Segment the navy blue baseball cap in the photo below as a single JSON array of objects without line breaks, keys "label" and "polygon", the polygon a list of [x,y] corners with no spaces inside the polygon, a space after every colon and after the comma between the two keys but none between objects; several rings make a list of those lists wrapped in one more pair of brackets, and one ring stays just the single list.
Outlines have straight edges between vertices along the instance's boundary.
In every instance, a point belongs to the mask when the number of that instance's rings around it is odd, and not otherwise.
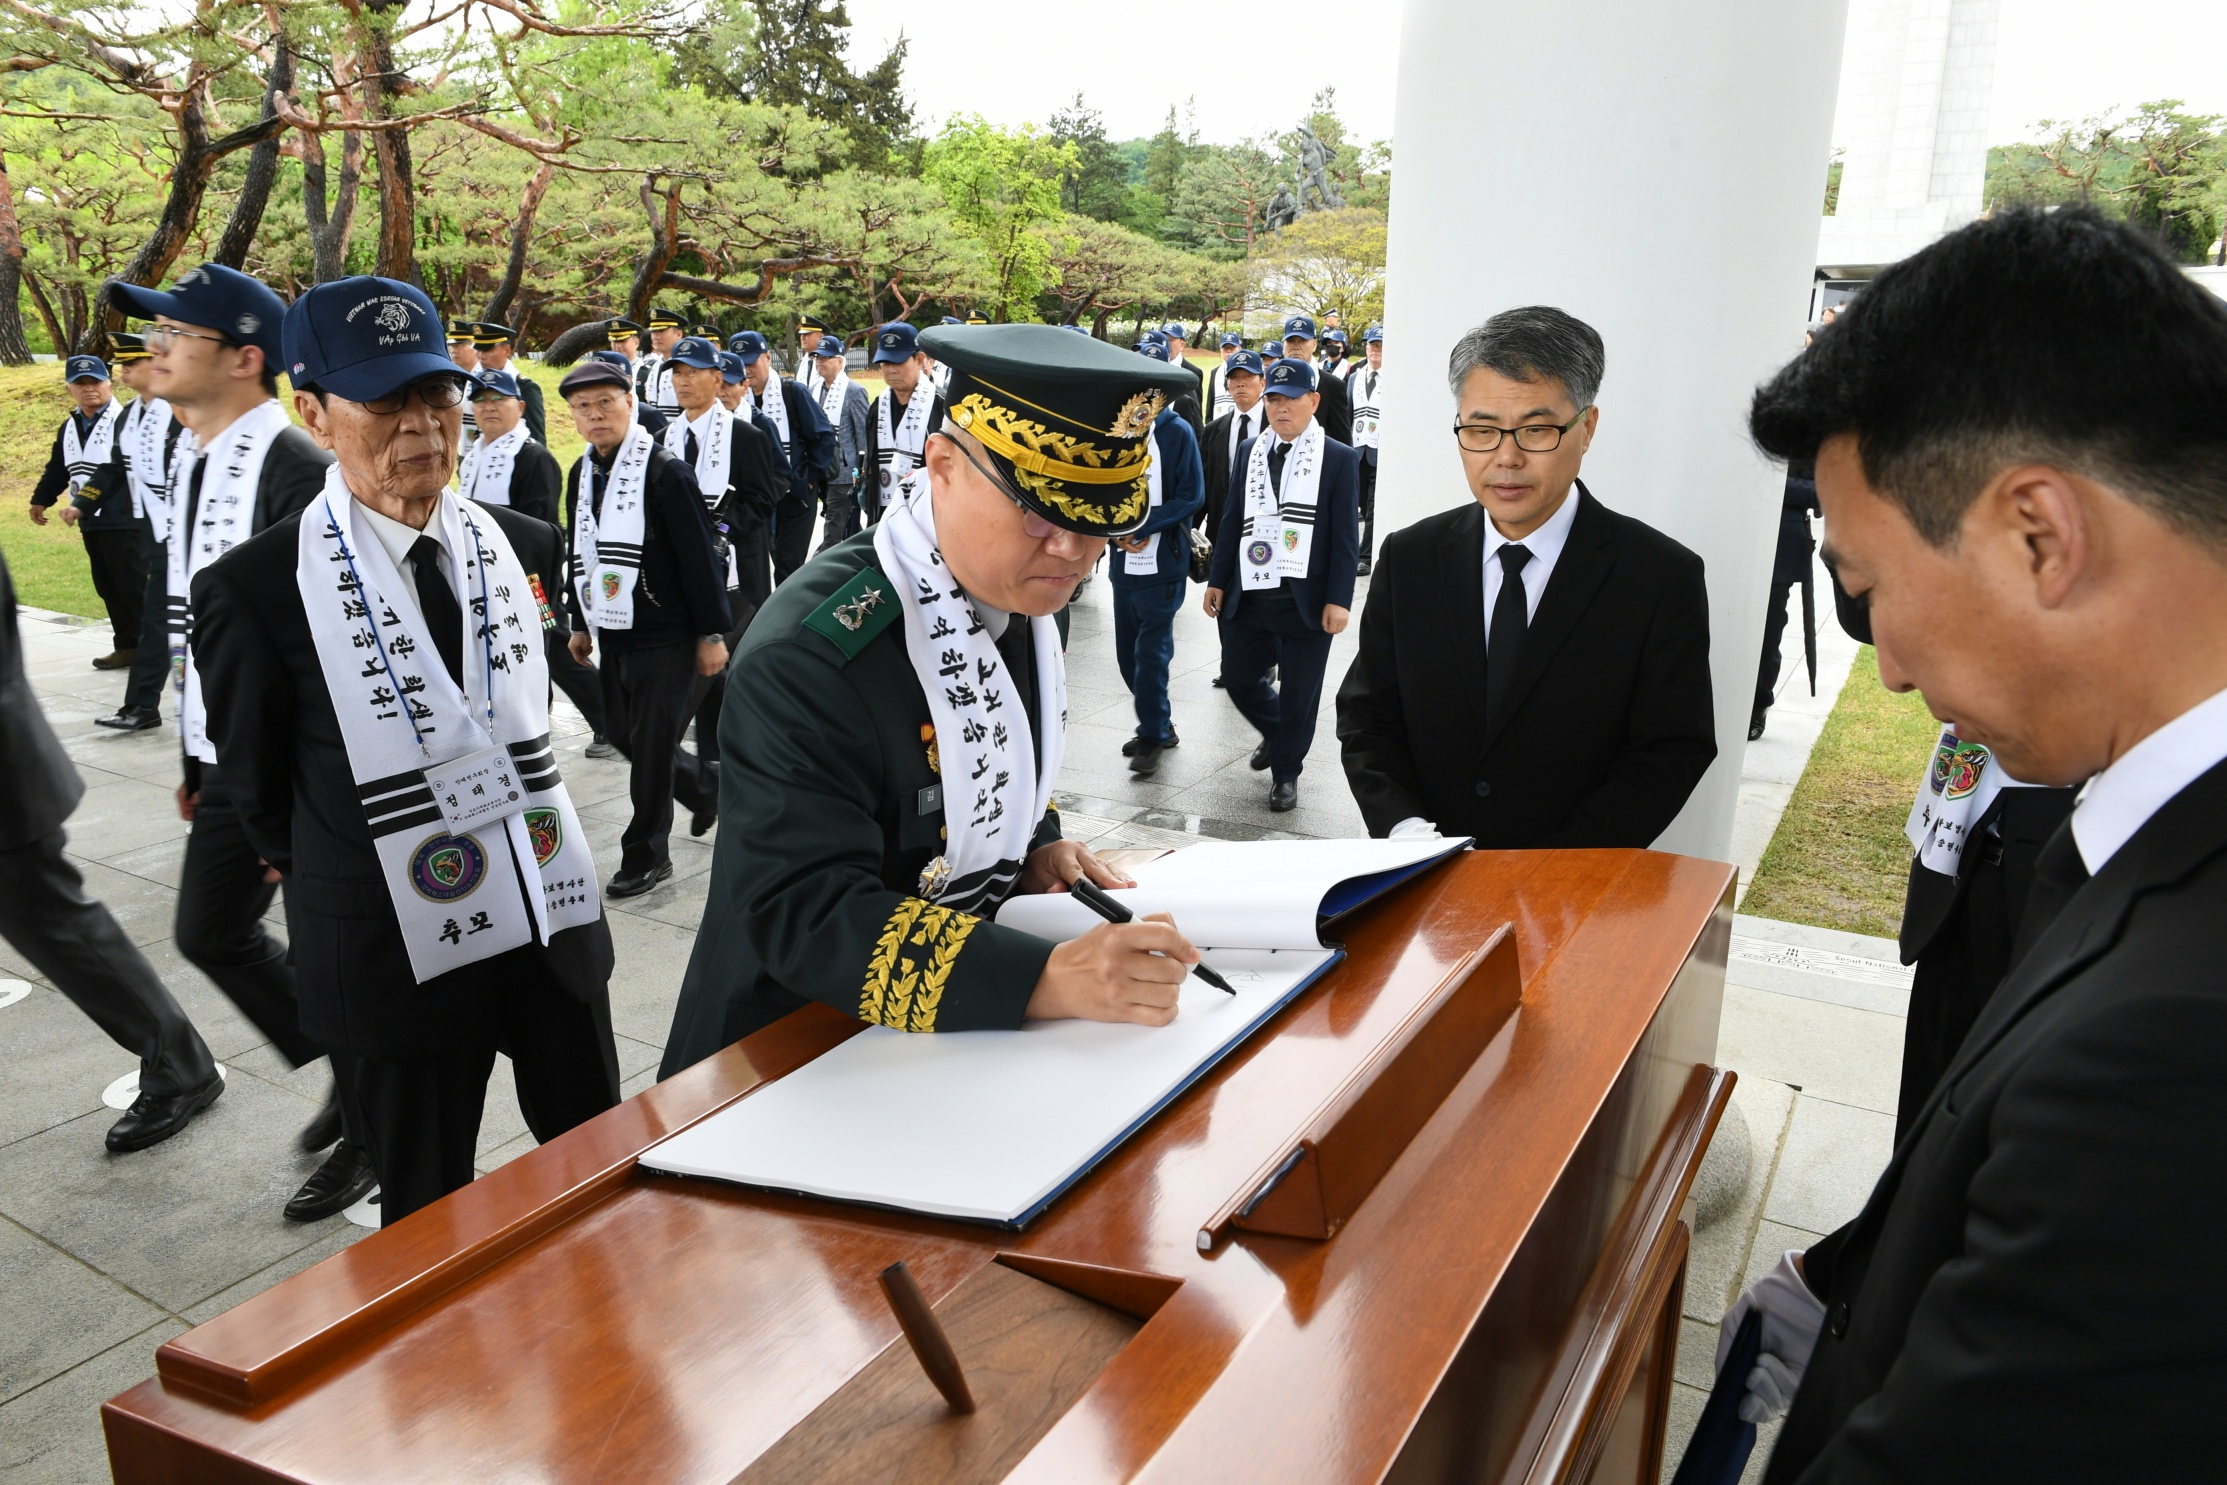
[{"label": "navy blue baseball cap", "polygon": [[724,381],[731,384],[739,384],[747,379],[746,364],[742,356],[732,351],[719,353],[719,365]]},{"label": "navy blue baseball cap", "polygon": [[1241,334],[1233,331],[1224,333],[1220,340],[1219,345],[1222,349],[1243,348],[1244,340]]},{"label": "navy blue baseball cap", "polygon": [[939,323],[943,325],[960,325],[967,322],[958,316],[946,315],[941,318]]},{"label": "navy blue baseball cap", "polygon": [[219,331],[238,345],[262,348],[267,368],[276,371],[283,360],[281,326],[288,309],[278,295],[257,279],[221,264],[205,264],[180,275],[167,292],[119,282],[111,286],[111,297],[133,316],[151,320],[161,315],[185,324]]},{"label": "navy blue baseball cap", "polygon": [[111,379],[109,369],[100,358],[87,354],[71,355],[67,360],[65,382],[70,383],[85,380],[107,381]]},{"label": "navy blue baseball cap", "polygon": [[630,371],[631,363],[624,353],[607,349],[590,351],[582,360],[593,360],[614,366],[623,372]]},{"label": "navy blue baseball cap", "polygon": [[1292,358],[1280,358],[1267,369],[1264,395],[1294,397],[1314,393],[1317,389],[1317,376],[1315,368],[1308,362]]},{"label": "navy blue baseball cap", "polygon": [[[690,335],[676,342],[667,355],[666,360],[699,369],[718,370],[721,352],[709,339]],[[755,332],[741,332],[748,335]]]},{"label": "navy blue baseball cap", "polygon": [[357,275],[317,285],[302,294],[286,312],[283,324],[284,364],[296,388],[310,386],[355,403],[378,399],[429,376],[443,375],[466,381],[470,375],[448,355],[444,323],[427,295],[415,286],[388,278]]},{"label": "navy blue baseball cap", "polygon": [[1293,338],[1318,339],[1317,329],[1314,319],[1304,315],[1293,315],[1285,321],[1283,329],[1283,338],[1287,340]]},{"label": "navy blue baseball cap", "polygon": [[1137,342],[1134,348],[1138,353],[1159,361],[1168,362],[1173,359],[1172,349],[1166,340],[1156,334],[1148,334]]},{"label": "navy blue baseball cap", "polygon": [[1373,343],[1382,343],[1384,336],[1380,325],[1370,325],[1365,331],[1362,338],[1364,344]]},{"label": "navy blue baseball cap", "polygon": [[729,338],[728,347],[730,351],[740,356],[745,366],[752,364],[767,353],[768,345],[764,336],[758,332],[745,330],[738,332]]},{"label": "navy blue baseball cap", "polygon": [[898,321],[882,325],[876,331],[871,364],[879,364],[907,361],[919,352],[917,332],[908,322]]},{"label": "navy blue baseball cap", "polygon": [[508,369],[498,370],[481,369],[473,377],[479,385],[471,391],[475,399],[483,397],[522,399],[522,392],[517,375]]},{"label": "navy blue baseball cap", "polygon": [[1164,337],[1171,339],[1181,339],[1187,342],[1190,338],[1189,333],[1185,325],[1179,322],[1171,322],[1160,327],[1160,334]]},{"label": "navy blue baseball cap", "polygon": [[812,353],[816,357],[826,358],[843,357],[847,351],[842,338],[829,334],[821,336]]},{"label": "navy blue baseball cap", "polygon": [[1260,353],[1250,350],[1241,350],[1228,359],[1226,365],[1226,373],[1248,372],[1255,375],[1265,375],[1265,366]]},{"label": "navy blue baseball cap", "polygon": [[1341,346],[1346,346],[1349,342],[1348,337],[1342,329],[1330,328],[1323,333],[1322,339],[1330,343]]}]

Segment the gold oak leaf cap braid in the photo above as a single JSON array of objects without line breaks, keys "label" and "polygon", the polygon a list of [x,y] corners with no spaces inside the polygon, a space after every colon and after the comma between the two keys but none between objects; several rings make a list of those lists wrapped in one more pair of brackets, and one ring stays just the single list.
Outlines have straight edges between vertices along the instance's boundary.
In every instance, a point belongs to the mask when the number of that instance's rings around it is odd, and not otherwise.
[{"label": "gold oak leaf cap braid", "polygon": [[1140,525],[1146,516],[1153,421],[1174,398],[1197,389],[1189,372],[1053,325],[943,325],[921,332],[918,347],[952,370],[946,398],[950,421],[977,438],[1030,509],[1056,525],[1089,536],[1119,535]]}]

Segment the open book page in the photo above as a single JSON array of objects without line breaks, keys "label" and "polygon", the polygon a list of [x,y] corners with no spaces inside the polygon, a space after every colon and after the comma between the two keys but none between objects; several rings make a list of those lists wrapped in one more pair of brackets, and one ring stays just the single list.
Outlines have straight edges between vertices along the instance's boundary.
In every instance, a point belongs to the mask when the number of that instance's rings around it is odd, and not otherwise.
[{"label": "open book page", "polygon": [[[1232,842],[1210,841],[1165,856],[1130,871],[1138,886],[1109,892],[1138,916],[1169,912],[1179,930],[1201,949],[1246,948],[1313,949],[1322,945],[1318,919],[1335,888],[1349,880],[1414,866],[1460,848],[1458,839],[1410,838]],[[1104,921],[1068,893],[1014,896],[997,912],[996,922],[1060,942],[1077,936]]]},{"label": "open book page", "polygon": [[1068,1020],[1030,1023],[1018,1031],[909,1034],[875,1026],[642,1155],[640,1164],[657,1170],[958,1218],[1012,1224],[1026,1220],[1247,1035],[1338,956],[1313,945],[1305,951],[1223,950],[1213,961],[1239,992],[1231,997],[1193,977],[1184,985],[1177,1020],[1162,1028]]}]

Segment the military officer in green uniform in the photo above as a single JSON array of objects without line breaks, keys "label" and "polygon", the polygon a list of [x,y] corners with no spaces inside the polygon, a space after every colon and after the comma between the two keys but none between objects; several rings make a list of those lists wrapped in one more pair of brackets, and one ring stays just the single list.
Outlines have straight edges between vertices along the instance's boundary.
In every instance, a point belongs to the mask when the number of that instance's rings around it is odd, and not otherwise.
[{"label": "military officer in green uniform", "polygon": [[1065,669],[1053,620],[1107,544],[1146,521],[1153,419],[1192,380],[1182,370],[1044,325],[946,326],[922,334],[921,348],[952,369],[946,418],[879,524],[824,551],[778,588],[736,650],[720,725],[720,829],[705,917],[685,976],[661,1074],[668,1076],[815,999],[873,1023],[918,1032],[1017,1027],[1031,1016],[1167,1024],[1195,949],[1165,920],[1103,925],[1063,945],[998,925],[990,917],[1009,894],[1063,890],[1082,872],[1103,885],[1128,884],[1078,843],[1063,840],[1049,797],[1064,747]]}]

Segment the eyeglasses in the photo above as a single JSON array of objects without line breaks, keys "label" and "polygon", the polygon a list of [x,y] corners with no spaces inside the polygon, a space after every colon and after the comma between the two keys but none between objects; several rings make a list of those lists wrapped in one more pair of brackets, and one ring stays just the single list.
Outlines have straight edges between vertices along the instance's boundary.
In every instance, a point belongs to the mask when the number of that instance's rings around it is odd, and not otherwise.
[{"label": "eyeglasses", "polygon": [[1456,424],[1454,430],[1460,446],[1466,452],[1488,453],[1496,450],[1507,435],[1513,434],[1518,449],[1532,453],[1552,452],[1558,448],[1563,436],[1583,418],[1590,406],[1579,410],[1568,423],[1560,425],[1535,424],[1506,429],[1487,424]]},{"label": "eyeglasses", "polygon": [[152,351],[169,351],[178,338],[203,340],[227,347],[236,347],[236,343],[226,336],[180,327],[157,324],[145,333],[145,342]]},{"label": "eyeglasses", "polygon": [[[1005,481],[981,464],[963,442],[956,439],[949,439],[974,469],[1022,513],[1022,530],[1030,539],[1040,541],[1048,539],[1060,533],[1062,529],[1030,509]],[[948,436],[940,433],[936,436]]]},{"label": "eyeglasses", "polygon": [[465,401],[466,383],[460,378],[436,375],[425,378],[379,397],[358,401],[358,406],[375,415],[392,415],[402,411],[413,394],[429,409],[437,411],[457,407]]}]

